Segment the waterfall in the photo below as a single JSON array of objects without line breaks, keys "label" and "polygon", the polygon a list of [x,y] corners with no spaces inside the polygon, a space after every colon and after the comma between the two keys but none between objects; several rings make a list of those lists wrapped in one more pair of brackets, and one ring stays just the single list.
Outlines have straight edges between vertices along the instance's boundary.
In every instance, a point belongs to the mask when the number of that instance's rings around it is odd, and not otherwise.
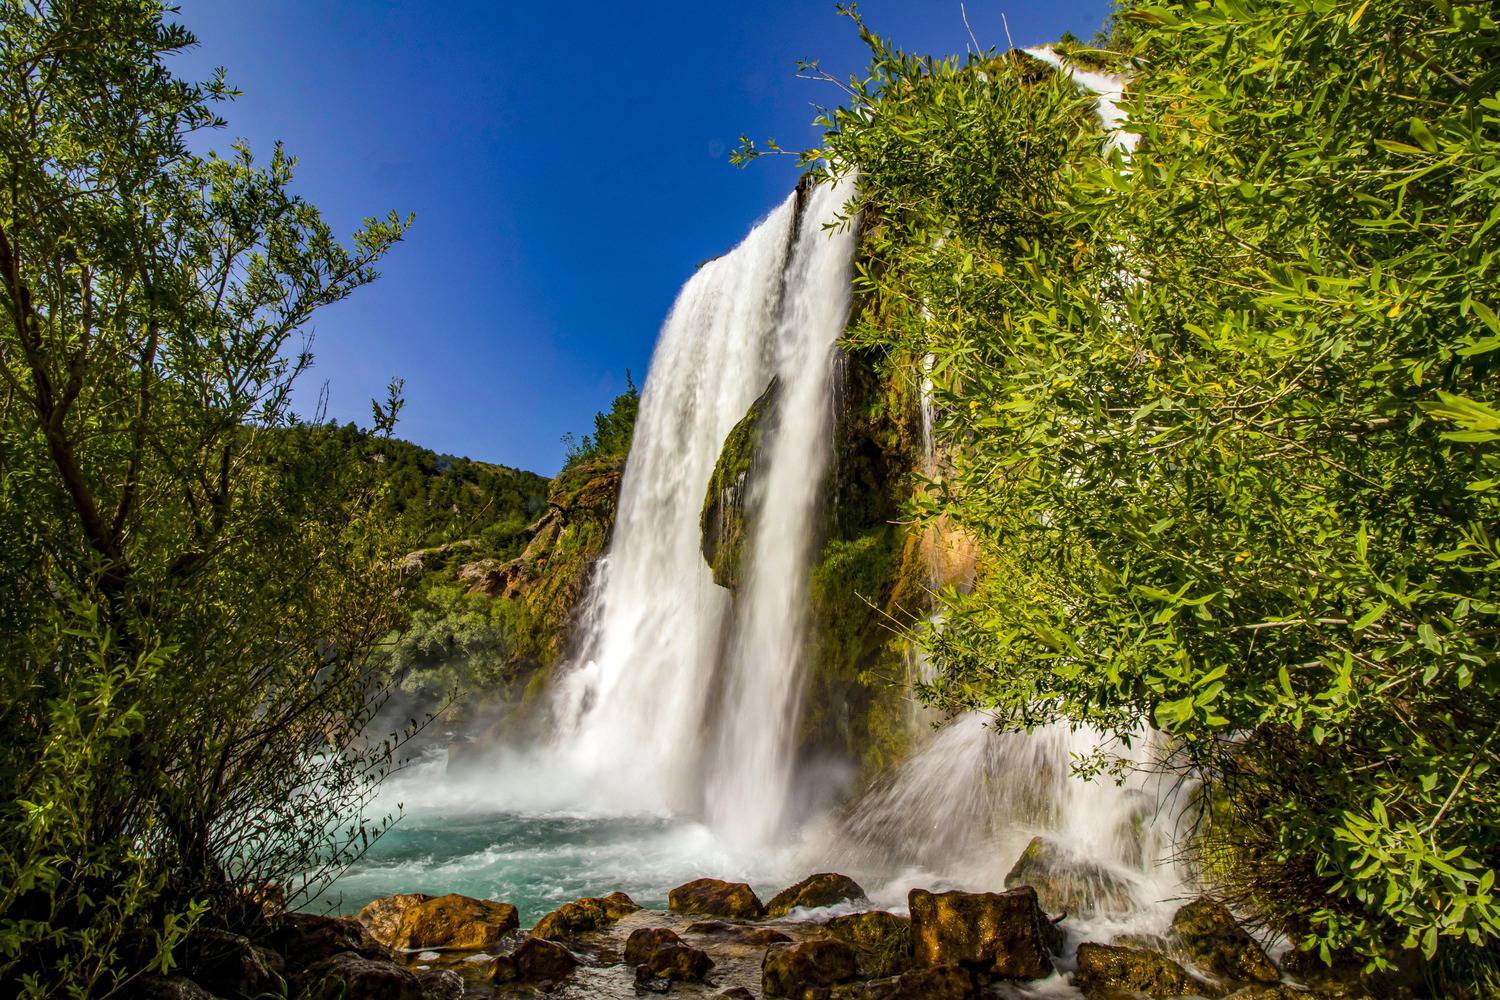
[{"label": "waterfall", "polygon": [[633,442],[624,474],[611,544],[585,601],[578,654],[557,695],[558,743],[582,778],[629,791],[632,807],[663,810],[693,809],[698,805],[702,731],[730,595],[715,584],[702,555],[699,516],[707,484],[726,437],[770,379],[783,283],[797,214],[795,193],[761,221],[735,250],[702,266],[683,288],[662,329],[643,390]]},{"label": "waterfall", "polygon": [[[791,782],[801,683],[801,649],[806,631],[807,571],[831,441],[831,376],[835,345],[847,319],[855,238],[850,228],[825,232],[853,191],[847,182],[793,195],[755,228],[736,249],[704,266],[684,287],[663,329],[650,367],[622,486],[615,530],[583,611],[580,652],[557,693],[558,744],[582,779],[629,791],[634,807],[679,811],[705,808],[713,825],[743,845],[765,844],[781,831]],[[710,477],[727,435],[774,376],[780,383],[745,506],[750,532],[743,584],[735,597],[714,582],[701,550],[700,512]],[[712,718],[715,738],[703,735]]]},{"label": "waterfall", "polygon": [[851,226],[832,232],[824,231],[853,193],[849,182],[816,188],[809,197],[789,266],[776,341],[776,371],[782,388],[765,447],[764,473],[756,480],[750,504],[752,535],[747,576],[739,598],[728,650],[728,678],[708,790],[709,819],[740,844],[769,844],[782,832],[792,779],[793,751],[797,733],[808,606],[808,567],[831,445],[834,355],[848,316],[855,238]]}]

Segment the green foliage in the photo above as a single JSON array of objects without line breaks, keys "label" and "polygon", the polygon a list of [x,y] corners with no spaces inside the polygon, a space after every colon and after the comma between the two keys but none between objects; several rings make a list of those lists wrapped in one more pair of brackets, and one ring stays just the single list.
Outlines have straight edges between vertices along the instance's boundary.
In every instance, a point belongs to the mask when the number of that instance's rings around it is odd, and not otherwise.
[{"label": "green foliage", "polygon": [[596,413],[594,420],[595,430],[592,435],[585,434],[581,441],[575,442],[571,433],[562,439],[566,449],[565,469],[598,458],[623,457],[628,453],[639,408],[640,394],[631,377],[627,371],[627,389],[613,400],[610,411]]},{"label": "green foliage", "polygon": [[468,593],[456,586],[440,584],[430,587],[410,615],[410,621],[389,646],[382,648],[373,662],[385,669],[397,687],[428,702],[436,702],[456,691],[475,692],[503,690],[513,655],[519,610],[512,601]]},{"label": "green foliage", "polygon": [[916,512],[948,519],[983,542],[986,570],[972,595],[950,595],[947,628],[927,638],[942,673],[927,695],[948,708],[986,707],[1012,728],[1067,718],[1133,737],[1152,724],[1173,736],[1171,761],[1205,779],[1211,801],[1198,835],[1206,873],[1327,957],[1352,951],[1379,967],[1416,948],[1444,992],[1472,991],[1500,943],[1500,812],[1496,573],[1500,566],[1500,413],[1494,390],[1500,207],[1500,36],[1490,4],[1456,0],[1188,0],[1124,6],[1114,38],[1133,46],[1127,109],[1141,145],[1130,159],[1103,143],[1089,100],[1021,54],[944,63],[903,55],[866,31],[875,56],[869,79],[852,84],[848,106],[825,114],[827,170],[859,169],[862,207],[879,220],[858,275],[862,293],[883,303],[853,339],[917,358],[930,353],[948,470]]},{"label": "green foliage", "polygon": [[146,967],[169,968],[173,944],[197,921],[248,922],[273,882],[291,906],[306,902],[381,829],[363,811],[399,740],[369,745],[361,734],[380,698],[365,655],[395,621],[397,584],[390,533],[375,512],[378,483],[360,465],[324,449],[304,449],[285,431],[292,383],[311,360],[298,337],[313,313],[376,278],[375,263],[403,236],[407,219],[371,219],[342,244],[310,204],[291,194],[293,161],[278,147],[263,165],[238,145],[227,158],[190,152],[194,134],[220,123],[213,106],[232,94],[220,77],[201,85],[174,79],[166,63],[195,41],[161,3],[127,0],[0,4],[0,665],[0,993],[94,997],[117,992]]}]

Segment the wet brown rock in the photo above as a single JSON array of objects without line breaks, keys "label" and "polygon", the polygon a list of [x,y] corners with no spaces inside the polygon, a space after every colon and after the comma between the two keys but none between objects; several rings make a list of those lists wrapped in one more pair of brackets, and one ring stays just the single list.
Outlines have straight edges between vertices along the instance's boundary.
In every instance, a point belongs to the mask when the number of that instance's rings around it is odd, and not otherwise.
[{"label": "wet brown rock", "polygon": [[1079,946],[1073,983],[1090,1000],[1114,1000],[1140,994],[1153,998],[1167,998],[1193,995],[1216,996],[1221,992],[1194,978],[1178,963],[1155,952],[1095,943],[1086,943]]},{"label": "wet brown rock", "polygon": [[1237,982],[1275,984],[1280,982],[1280,972],[1260,945],[1240,926],[1222,903],[1205,896],[1197,899],[1183,907],[1174,916],[1172,928],[1174,943],[1193,961],[1212,974]]},{"label": "wet brown rock", "polygon": [[966,1000],[979,995],[970,973],[956,966],[943,966],[937,968],[914,970],[895,976],[866,982],[834,987],[830,993],[830,1000]]},{"label": "wet brown rock", "polygon": [[687,933],[713,937],[721,937],[728,938],[740,943],[762,946],[791,941],[791,937],[771,927],[760,927],[742,923],[715,921],[699,921],[689,924],[686,929]]},{"label": "wet brown rock", "polygon": [[703,878],[685,884],[669,891],[669,908],[674,912],[741,919],[758,919],[765,916],[765,907],[747,883],[731,883],[711,878]]},{"label": "wet brown rock", "polygon": [[182,976],[166,976],[148,975],[137,981],[130,995],[138,1000],[218,1000],[214,995],[192,980]]},{"label": "wet brown rock", "polygon": [[451,894],[435,897],[419,894],[403,894],[375,900],[360,911],[358,918],[378,941],[391,948],[402,950],[448,949],[479,950],[493,947],[504,941],[519,925],[517,909],[509,904]]},{"label": "wet brown rock", "polygon": [[778,944],[769,948],[762,963],[762,988],[766,997],[802,998],[810,992],[816,997],[819,989],[851,982],[859,977],[857,953],[849,944],[833,939],[815,939],[795,944]]},{"label": "wet brown rock", "polygon": [[1103,867],[1075,856],[1053,841],[1040,837],[1034,837],[1004,880],[1007,887],[1029,886],[1036,890],[1040,904],[1049,912],[1083,916],[1127,911],[1133,903],[1127,881]]},{"label": "wet brown rock", "polygon": [[567,977],[580,963],[570,950],[556,942],[534,937],[528,937],[509,954],[496,958],[490,968],[491,980],[497,984],[519,982],[545,986]]},{"label": "wet brown rock", "polygon": [[1224,1000],[1328,1000],[1327,995],[1314,991],[1305,990],[1279,983],[1274,985],[1256,984],[1244,987],[1228,995]]},{"label": "wet brown rock", "polygon": [[463,1000],[465,992],[464,981],[459,973],[451,969],[429,969],[416,972],[424,1000]]},{"label": "wet brown rock", "polygon": [[371,959],[391,959],[393,955],[389,948],[379,942],[362,923],[354,918],[290,912],[281,915],[274,924],[268,942],[274,950],[284,956],[289,967],[301,969],[344,952],[350,952]]},{"label": "wet brown rock", "polygon": [[303,995],[331,1000],[356,997],[362,1000],[424,1000],[422,986],[413,972],[390,961],[367,958],[352,952],[345,952],[311,965],[299,978]]},{"label": "wet brown rock", "polygon": [[733,987],[720,992],[715,995],[726,1000],[756,1000],[754,994],[748,989],[744,987]]},{"label": "wet brown rock", "polygon": [[845,901],[866,899],[864,891],[856,882],[846,876],[835,873],[821,873],[813,875],[778,893],[766,906],[766,914],[772,918],[784,916],[796,907],[809,908],[830,906]]},{"label": "wet brown rock", "polygon": [[567,903],[543,917],[531,932],[533,936],[553,940],[564,940],[608,926],[641,909],[627,894],[617,892],[605,897],[588,897]]},{"label": "wet brown rock", "polygon": [[256,946],[245,936],[226,931],[201,928],[193,931],[175,955],[182,968],[198,984],[213,994],[237,997],[244,996],[251,997],[275,990],[282,962],[281,956],[267,949]]},{"label": "wet brown rock", "polygon": [[1026,886],[1001,893],[930,892],[914,888],[908,896],[914,961],[921,966],[959,965],[1004,979],[1040,979],[1052,974],[1054,968],[1048,951],[1060,948],[1058,933],[1038,904],[1035,892]]}]

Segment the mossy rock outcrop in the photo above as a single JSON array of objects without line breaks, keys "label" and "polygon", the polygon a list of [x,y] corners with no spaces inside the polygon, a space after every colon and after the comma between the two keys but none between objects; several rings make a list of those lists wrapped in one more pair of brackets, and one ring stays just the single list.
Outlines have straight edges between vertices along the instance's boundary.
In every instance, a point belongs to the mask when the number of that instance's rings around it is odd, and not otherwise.
[{"label": "mossy rock outcrop", "polygon": [[1222,903],[1205,896],[1191,902],[1177,911],[1172,922],[1172,943],[1195,963],[1211,974],[1234,982],[1268,984],[1280,983],[1281,973],[1259,943],[1242,928]]},{"label": "mossy rock outcrop", "polygon": [[1223,992],[1192,976],[1179,963],[1156,952],[1119,946],[1084,942],[1078,949],[1073,984],[1090,1000],[1130,1000],[1141,995],[1159,1000],[1167,998],[1191,996],[1220,996]]},{"label": "mossy rock outcrop", "polygon": [[765,906],[747,883],[733,883],[713,878],[701,878],[679,886],[669,891],[669,907],[672,912],[739,919],[759,919],[765,916]]},{"label": "mossy rock outcrop", "polygon": [[701,547],[705,560],[711,569],[715,583],[726,588],[735,588],[741,580],[745,547],[750,530],[746,507],[756,470],[762,466],[761,450],[781,393],[780,379],[774,377],[727,436],[709,481],[700,515]]},{"label": "mossy rock outcrop", "polygon": [[860,954],[862,968],[871,977],[889,977],[905,971],[912,966],[912,935],[910,918],[876,910],[838,916],[822,925],[826,933],[854,946]]},{"label": "mossy rock outcrop", "polygon": [[1024,886],[1004,893],[931,892],[913,888],[908,898],[912,924],[913,957],[917,965],[928,967],[957,965],[994,978],[1024,980],[1043,979],[1054,972],[1051,954],[1062,949],[1061,935],[1040,908],[1035,892]]},{"label": "mossy rock outcrop", "polygon": [[817,996],[817,990],[855,981],[860,975],[857,952],[845,942],[832,939],[815,939],[794,944],[776,945],[767,950],[762,967],[762,988],[766,997],[802,998],[810,992]]}]

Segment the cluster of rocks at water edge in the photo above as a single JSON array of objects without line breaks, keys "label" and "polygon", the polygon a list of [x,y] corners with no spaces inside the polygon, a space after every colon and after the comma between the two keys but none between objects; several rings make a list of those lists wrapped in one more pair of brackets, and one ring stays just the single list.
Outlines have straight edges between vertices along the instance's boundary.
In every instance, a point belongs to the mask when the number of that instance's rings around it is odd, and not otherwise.
[{"label": "cluster of rocks at water edge", "polygon": [[354,918],[285,913],[263,943],[232,935],[196,935],[184,950],[181,975],[152,978],[137,991],[141,996],[193,1000],[294,996],[348,1000],[460,1000],[464,997],[630,998],[662,994],[742,1000],[939,1000],[1027,996],[1029,985],[1045,980],[1049,997],[1065,982],[1088,1000],[1194,997],[1233,1000],[1317,1000],[1366,996],[1347,984],[1323,994],[1284,982],[1281,970],[1221,904],[1204,896],[1181,907],[1165,936],[1082,942],[1070,950],[1065,916],[1049,917],[1035,888],[1021,884],[1002,892],[910,891],[907,916],[871,908],[861,887],[843,874],[813,874],[763,904],[748,884],[702,878],[671,890],[667,911],[643,909],[622,892],[572,901],[547,914],[529,932],[520,930],[515,906],[456,895],[403,894],[375,900]]}]

